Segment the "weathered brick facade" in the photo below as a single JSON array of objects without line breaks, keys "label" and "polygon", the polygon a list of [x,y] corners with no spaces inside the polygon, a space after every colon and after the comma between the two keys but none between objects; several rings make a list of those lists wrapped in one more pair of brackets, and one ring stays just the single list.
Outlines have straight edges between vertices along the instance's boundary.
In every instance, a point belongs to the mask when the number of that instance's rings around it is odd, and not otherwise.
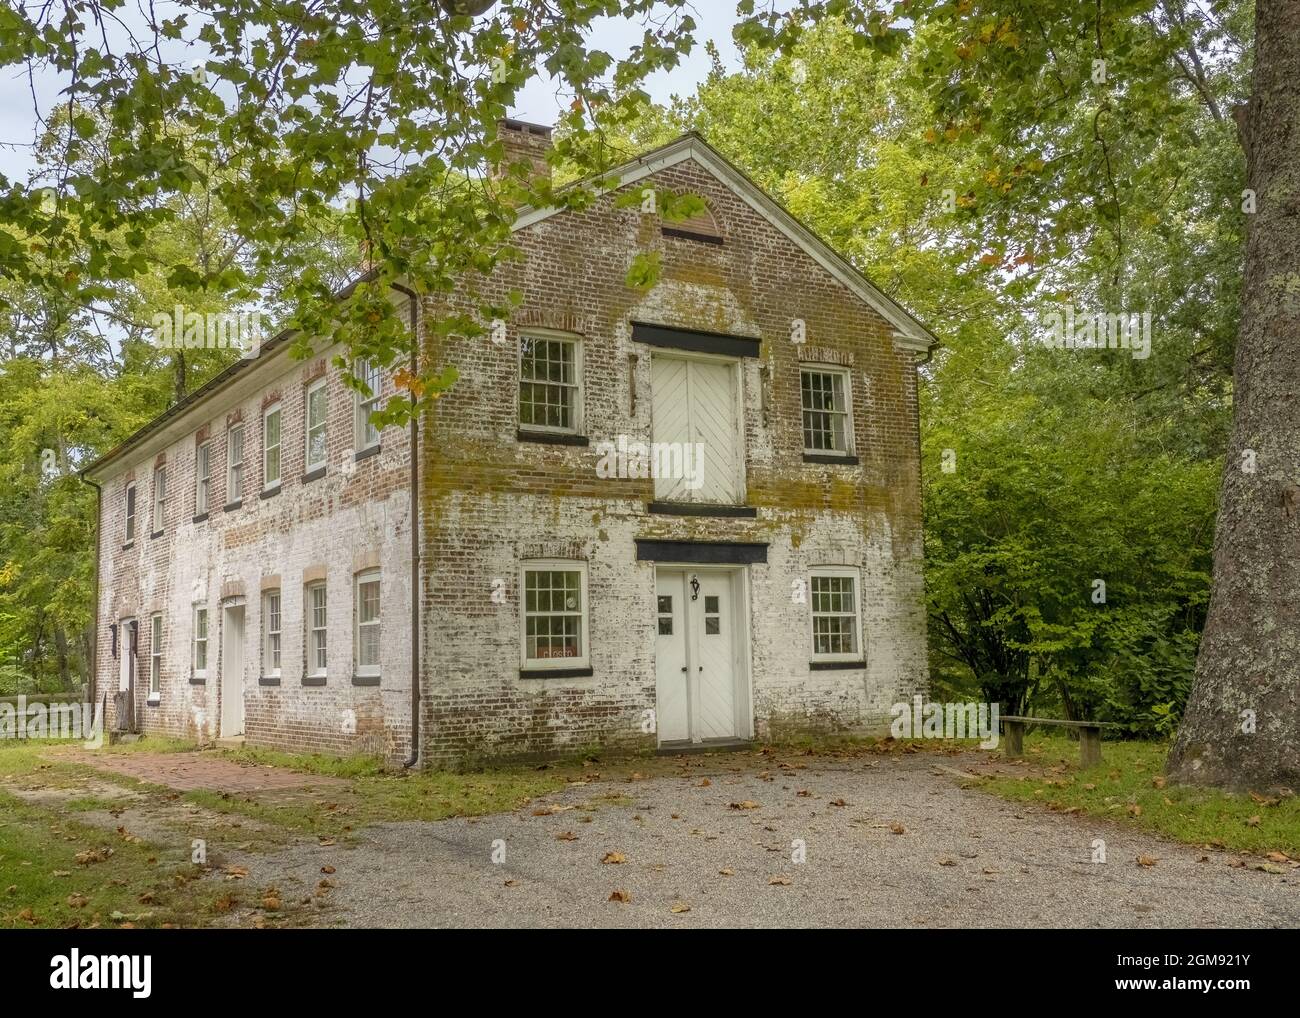
[{"label": "weathered brick facade", "polygon": [[[224,606],[243,601],[245,732],[248,742],[300,750],[369,751],[395,757],[410,751],[409,658],[410,549],[409,440],[403,428],[385,428],[379,450],[356,457],[353,395],[329,362],[338,350],[324,350],[307,362],[291,360],[281,348],[148,438],[101,481],[97,694],[108,701],[108,726],[116,726],[115,696],[129,639],[115,639],[113,628],[128,616],[138,621],[135,727],[140,731],[207,740],[220,735]],[[354,575],[377,567],[381,576],[382,619],[399,628],[384,633],[379,685],[356,685],[353,653]],[[325,679],[305,677],[304,585],[322,580],[326,582],[328,629]],[[307,386],[324,376],[328,398],[326,467],[323,475],[306,480],[304,423]],[[277,401],[281,407],[281,486],[268,497],[263,485],[263,410]],[[272,679],[263,664],[264,594],[274,589],[281,591],[281,668]],[[210,441],[210,495],[206,518],[196,513],[196,448]],[[208,608],[207,676],[194,674],[194,607]],[[228,490],[228,432],[243,425],[242,490]],[[166,463],[166,495],[162,533],[152,532],[153,470]],[[150,696],[152,615],[163,619],[159,695]],[[126,489],[133,482],[138,492],[134,540],[125,541]]]},{"label": "weathered brick facade", "polygon": [[[502,265],[486,290],[525,294],[519,313],[487,339],[425,342],[431,364],[457,366],[460,381],[421,419],[419,510],[420,551],[421,759],[429,765],[500,755],[557,753],[600,743],[653,748],[659,739],[645,721],[656,706],[656,561],[637,556],[650,540],[762,547],[760,559],[734,568],[746,633],[736,692],[748,714],[735,736],[762,738],[786,728],[878,730],[895,704],[924,689],[926,680],[916,376],[920,330],[908,337],[870,301],[727,179],[690,157],[671,161],[625,186],[695,192],[711,210],[683,230],[606,195],[584,210],[522,218],[514,239],[524,258]],[[396,759],[410,750],[409,447],[405,433],[387,428],[379,456],[353,460],[352,400],[330,369],[329,468],[326,477],[302,484],[304,379],[314,368],[281,354],[182,414],[102,477],[99,689],[118,685],[108,626],[128,614],[142,620],[136,713],[144,730],[212,736],[220,666],[200,685],[189,683],[191,604],[200,595],[211,604],[212,654],[221,650],[217,621],[222,599],[243,591],[248,603],[247,736],[250,742],[297,748],[374,749]],[[726,515],[680,515],[657,508],[654,480],[599,476],[599,442],[653,440],[652,360],[668,351],[633,339],[633,323],[759,340],[738,362],[743,495]],[[589,669],[543,678],[522,659],[521,568],[532,559],[583,564]],[[580,434],[537,438],[519,426],[520,342],[528,334],[572,337],[581,346]],[[847,368],[854,462],[809,462],[803,445],[800,364]],[[260,500],[260,429],[246,431],[246,488],[241,508],[224,514],[225,428],[232,413],[257,426],[267,394],[279,392],[284,408],[285,488],[274,498]],[[858,661],[814,664],[807,580],[816,567],[836,567],[856,577]],[[383,660],[378,688],[352,685],[354,574],[376,565],[382,574]],[[302,685],[304,578],[324,571],[330,582],[329,672],[324,688]],[[122,549],[123,489],[132,472],[140,486],[140,519],[148,515],[151,470],[159,455],[169,462],[169,519],[161,539],[139,531],[133,548]],[[284,662],[278,687],[257,684],[258,594],[269,576],[283,591]],[[204,427],[213,435],[214,509],[206,522],[193,523],[195,436]],[[148,704],[148,617],[156,610],[167,614],[164,687],[158,705]],[[647,293],[625,285],[635,255],[658,252],[662,276]]]}]

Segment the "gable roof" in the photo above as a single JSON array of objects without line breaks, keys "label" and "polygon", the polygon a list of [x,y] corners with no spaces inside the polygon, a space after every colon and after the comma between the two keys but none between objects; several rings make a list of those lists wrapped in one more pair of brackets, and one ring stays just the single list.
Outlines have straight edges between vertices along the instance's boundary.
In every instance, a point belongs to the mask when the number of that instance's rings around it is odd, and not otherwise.
[{"label": "gable roof", "polygon": [[[786,209],[696,132],[691,131],[670,143],[596,176],[569,186],[582,186],[604,178],[612,178],[613,182],[593,189],[596,195],[607,194],[688,159],[701,166],[806,253],[893,326],[895,346],[927,354],[940,340],[904,307],[877,287],[859,270]],[[517,231],[544,221],[565,211],[561,206],[522,209],[513,228]]]},{"label": "gable roof", "polygon": [[[927,353],[940,342],[932,332],[901,305],[875,286],[868,278],[769,195],[694,130],[672,142],[588,180],[577,182],[569,187],[588,185],[599,179],[613,178],[615,182],[593,189],[596,195],[606,194],[673,165],[690,159],[706,170],[895,327],[894,342],[900,348]],[[288,344],[295,332],[286,329],[262,345],[256,357],[236,361],[80,471],[83,478],[90,478],[194,406],[217,394],[272,353]],[[518,231],[566,211],[559,206],[521,210],[512,229]],[[333,296],[337,300],[347,300],[361,283],[375,276],[372,272],[357,278]]]}]

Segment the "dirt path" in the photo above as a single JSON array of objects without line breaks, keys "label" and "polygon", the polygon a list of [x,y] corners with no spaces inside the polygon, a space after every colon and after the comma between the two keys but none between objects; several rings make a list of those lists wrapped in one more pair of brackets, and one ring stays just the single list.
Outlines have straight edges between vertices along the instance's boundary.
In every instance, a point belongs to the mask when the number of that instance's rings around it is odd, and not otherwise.
[{"label": "dirt path", "polygon": [[[687,774],[569,788],[516,813],[470,820],[378,825],[365,830],[354,847],[297,845],[274,857],[279,880],[308,888],[324,866],[334,869],[329,921],[352,926],[669,926],[1300,927],[1300,871],[1278,875],[1231,867],[1234,856],[1163,841],[1109,822],[1054,813],[964,788],[954,775],[963,760],[922,754],[843,760],[812,759],[807,769],[764,772],[753,756],[690,760]],[[1094,840],[1105,840],[1107,863],[1093,863]],[[805,844],[806,862],[792,862],[797,840]],[[628,903],[608,900],[615,890],[628,893]],[[619,853],[626,861],[603,864],[606,853]],[[1136,864],[1139,854],[1159,860],[1150,867]]]}]

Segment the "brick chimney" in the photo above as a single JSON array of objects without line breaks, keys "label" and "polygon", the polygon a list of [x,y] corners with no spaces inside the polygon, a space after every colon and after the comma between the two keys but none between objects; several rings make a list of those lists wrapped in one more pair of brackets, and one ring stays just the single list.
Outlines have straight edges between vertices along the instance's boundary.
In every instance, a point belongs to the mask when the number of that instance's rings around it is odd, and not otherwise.
[{"label": "brick chimney", "polygon": [[546,157],[552,146],[552,128],[513,119],[501,119],[498,124],[498,137],[505,149],[501,165],[495,168],[495,174],[503,174],[512,163],[527,159],[532,165],[534,178],[550,179],[551,169]]}]

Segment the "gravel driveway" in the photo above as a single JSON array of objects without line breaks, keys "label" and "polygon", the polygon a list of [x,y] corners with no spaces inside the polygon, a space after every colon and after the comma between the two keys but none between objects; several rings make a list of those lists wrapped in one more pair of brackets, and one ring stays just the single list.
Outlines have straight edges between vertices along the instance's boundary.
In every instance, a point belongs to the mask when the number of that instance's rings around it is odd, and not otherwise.
[{"label": "gravel driveway", "polygon": [[[412,927],[772,926],[959,927],[1300,927],[1300,870],[1278,875],[1227,865],[1235,856],[1160,840],[1112,822],[1054,813],[960,787],[962,759],[921,754],[862,759],[791,758],[782,766],[747,755],[683,758],[680,774],[571,786],[516,813],[469,820],[386,824],[366,829],[354,847],[299,845],[277,859],[285,875],[309,888],[325,865],[335,867],[328,921],[351,926]],[[1106,864],[1092,863],[1094,838],[1106,841]],[[1139,853],[1159,860],[1151,867],[1137,865]],[[807,859],[792,860],[801,841]],[[610,901],[617,890],[630,900]]]}]

